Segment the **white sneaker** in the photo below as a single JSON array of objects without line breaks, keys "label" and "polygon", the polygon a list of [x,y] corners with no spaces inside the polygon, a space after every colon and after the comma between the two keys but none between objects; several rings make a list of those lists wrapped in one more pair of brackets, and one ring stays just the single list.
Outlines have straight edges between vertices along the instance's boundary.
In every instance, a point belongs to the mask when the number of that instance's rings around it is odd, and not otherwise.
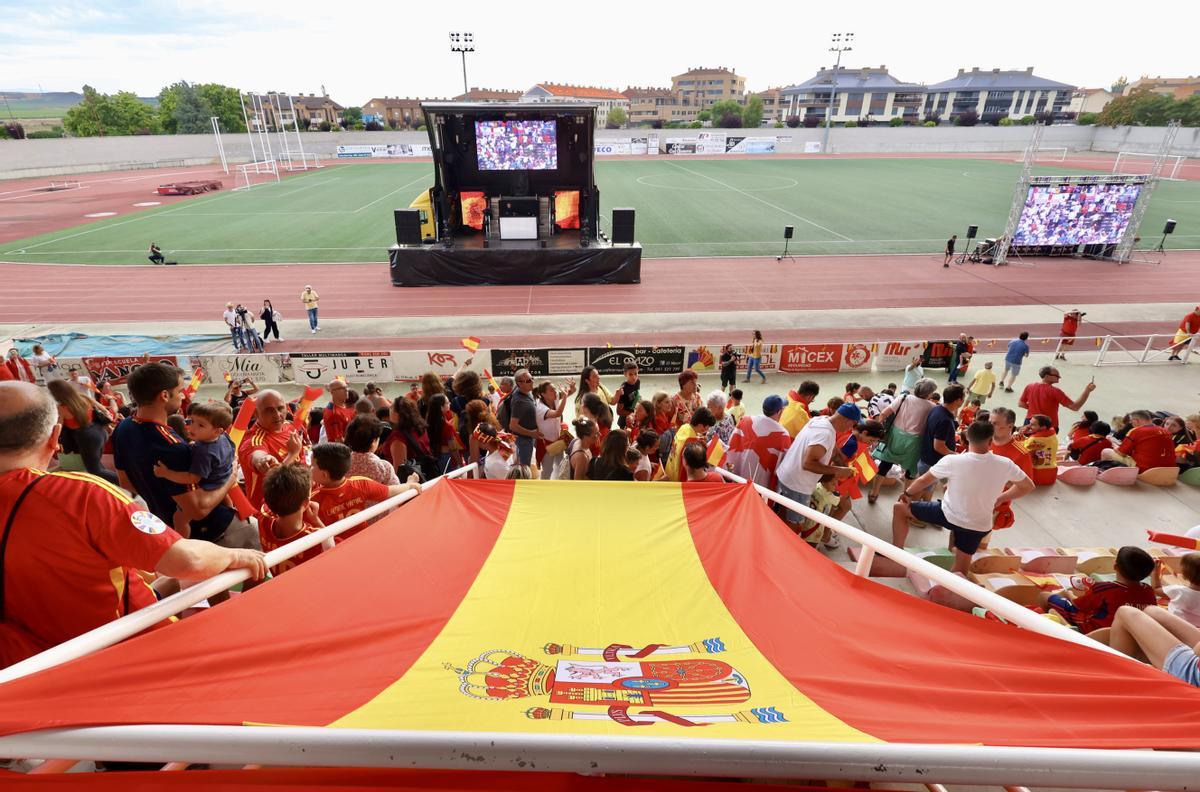
[{"label": "white sneaker", "polygon": [[838,534],[831,532],[829,540],[822,542],[823,546],[827,549],[836,549],[842,546]]},{"label": "white sneaker", "polygon": [[314,334],[317,332],[317,328],[313,328],[312,330],[311,328],[311,333]]},{"label": "white sneaker", "polygon": [[320,331],[322,329],[318,326],[316,329],[316,331]]}]

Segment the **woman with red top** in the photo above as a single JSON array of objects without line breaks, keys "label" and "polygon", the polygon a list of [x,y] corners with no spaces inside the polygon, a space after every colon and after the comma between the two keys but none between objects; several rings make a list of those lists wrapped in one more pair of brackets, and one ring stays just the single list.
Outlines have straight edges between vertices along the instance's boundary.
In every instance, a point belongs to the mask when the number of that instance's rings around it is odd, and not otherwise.
[{"label": "woman with red top", "polygon": [[1103,451],[1112,448],[1112,443],[1109,437],[1111,430],[1109,424],[1103,421],[1097,420],[1092,423],[1086,434],[1078,435],[1073,429],[1072,438],[1068,447],[1068,456],[1082,465],[1090,465],[1101,460]]},{"label": "woman with red top", "polygon": [[1081,419],[1070,427],[1068,434],[1068,443],[1072,443],[1077,440],[1088,436],[1092,431],[1092,427],[1099,419],[1099,415],[1094,411],[1088,410],[1081,413]]},{"label": "woman with red top", "polygon": [[97,400],[102,404],[115,416],[120,413],[121,408],[125,406],[125,400],[121,393],[113,389],[111,383],[106,379],[102,379],[99,384]]},{"label": "woman with red top", "polygon": [[655,413],[654,405],[648,400],[640,400],[636,405],[631,415],[626,417],[626,427],[631,444],[636,444],[637,438],[643,429],[653,429],[653,417]]},{"label": "woman with red top", "polygon": [[447,413],[452,416],[446,396],[442,393],[435,393],[429,400],[424,418],[426,423],[431,454],[436,458],[436,472],[440,475],[450,470],[456,446],[455,426],[447,421]]},{"label": "woman with red top", "polygon": [[661,435],[675,426],[674,404],[669,394],[662,392],[656,392],[652,398],[653,411],[653,425],[657,433]]},{"label": "woman with red top", "polygon": [[61,438],[64,450],[80,454],[86,471],[115,485],[119,484],[118,474],[102,465],[101,459],[109,430],[115,420],[104,406],[81,393],[65,380],[51,380],[47,387],[58,405],[59,415],[64,427]]},{"label": "woman with red top", "polygon": [[698,373],[692,369],[688,369],[679,374],[678,379],[680,391],[672,398],[675,409],[675,426],[680,427],[690,422],[692,413],[703,406],[698,389]]},{"label": "woman with red top", "polygon": [[413,460],[413,469],[420,469],[419,461],[430,454],[429,441],[426,431],[427,426],[425,420],[417,410],[415,402],[403,397],[397,397],[393,402],[389,412],[389,421],[393,428],[377,451],[378,455],[398,469]]}]

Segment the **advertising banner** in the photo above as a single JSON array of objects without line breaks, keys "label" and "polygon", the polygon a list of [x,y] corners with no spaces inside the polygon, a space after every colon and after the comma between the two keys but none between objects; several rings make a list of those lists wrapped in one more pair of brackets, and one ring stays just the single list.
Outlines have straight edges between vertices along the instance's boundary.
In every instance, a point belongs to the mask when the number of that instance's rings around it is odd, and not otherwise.
[{"label": "advertising banner", "polygon": [[839,372],[870,372],[872,368],[872,361],[873,355],[871,345],[853,343],[844,345]]},{"label": "advertising banner", "polygon": [[[779,367],[780,354],[782,347],[776,344],[762,344],[762,355],[759,366],[763,372],[778,371]],[[748,360],[751,349],[751,345],[735,346],[733,350],[739,354],[738,367],[739,372],[746,372],[748,368]]]},{"label": "advertising banner", "polygon": [[617,346],[612,348],[596,347],[587,349],[588,365],[595,366],[601,375],[623,374],[625,365],[629,360],[638,364],[640,374],[677,374],[683,370],[685,361],[685,348],[681,346],[649,347],[625,347]]},{"label": "advertising banner", "polygon": [[84,367],[94,383],[98,384],[102,380],[106,380],[113,384],[121,384],[125,382],[130,371],[137,366],[149,362],[164,362],[174,365],[179,365],[178,360],[175,356],[147,355],[138,356],[121,356],[85,357],[81,359]]},{"label": "advertising banner", "polygon": [[707,154],[724,154],[726,151],[727,134],[723,132],[702,132],[697,134],[698,148],[698,153]]},{"label": "advertising banner", "polygon": [[632,147],[629,139],[620,140],[614,139],[608,139],[610,140],[598,141],[594,144],[594,153],[599,156],[612,155],[628,155],[632,153]]},{"label": "advertising banner", "polygon": [[659,154],[659,135],[655,133],[649,135],[647,138],[647,155],[655,155]]},{"label": "advertising banner", "polygon": [[953,353],[953,343],[947,339],[937,341],[929,341],[923,353],[923,366],[928,369],[944,369],[949,366]]},{"label": "advertising banner", "polygon": [[526,367],[534,377],[542,377],[579,374],[585,365],[585,349],[565,349],[553,350],[543,349],[491,349],[491,372],[494,377],[511,376],[519,369]]},{"label": "advertising banner", "polygon": [[777,149],[777,142],[776,138],[737,136],[727,136],[724,153],[739,154],[762,154],[775,153]]},{"label": "advertising banner", "polygon": [[452,376],[469,357],[474,359],[468,368],[481,374],[484,367],[490,366],[491,350],[481,349],[472,355],[461,347],[456,349],[428,350],[412,350],[394,351],[390,353],[393,379],[398,382],[419,380],[425,373],[432,371],[441,378]]},{"label": "advertising banner", "polygon": [[665,137],[666,149],[667,155],[692,155],[700,153],[700,143],[696,137],[693,136],[689,137]]},{"label": "advertising banner", "polygon": [[249,355],[221,355],[192,357],[189,365],[204,368],[206,383],[221,383],[226,381],[226,375],[233,380],[240,381],[249,380],[257,385],[282,383],[291,380],[291,361],[287,354],[253,354]]},{"label": "advertising banner", "polygon": [[432,157],[431,145],[427,143],[410,144],[392,143],[383,144],[340,145],[336,147],[336,158],[395,158]]},{"label": "advertising banner", "polygon": [[648,139],[645,137],[633,137],[630,139],[631,149],[631,154],[636,155],[646,155],[648,150]]},{"label": "advertising banner", "polygon": [[913,356],[919,356],[923,354],[924,341],[919,341],[881,342],[875,356],[875,370],[880,371],[901,371],[909,365]]},{"label": "advertising banner", "polygon": [[843,344],[804,344],[800,345],[783,345],[779,365],[779,371],[787,373],[814,372],[836,372],[840,369],[843,350]]},{"label": "advertising banner", "polygon": [[804,145],[804,153],[809,154],[817,154],[821,153],[822,145],[820,141],[806,141]]},{"label": "advertising banner", "polygon": [[349,380],[366,381],[379,380],[388,381],[393,380],[390,353],[385,351],[378,352],[312,353],[291,353],[290,358],[294,381],[303,384],[315,384],[326,383],[340,375]]}]

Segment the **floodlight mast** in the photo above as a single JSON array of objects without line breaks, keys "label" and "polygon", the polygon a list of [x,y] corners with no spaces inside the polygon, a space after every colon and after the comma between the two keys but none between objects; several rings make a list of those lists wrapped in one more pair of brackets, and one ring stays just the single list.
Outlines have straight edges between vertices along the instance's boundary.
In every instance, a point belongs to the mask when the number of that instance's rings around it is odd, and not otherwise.
[{"label": "floodlight mast", "polygon": [[452,52],[461,52],[462,60],[463,78],[464,94],[469,93],[465,57],[466,53],[475,51],[473,40],[473,33],[469,32],[450,32],[449,34]]},{"label": "floodlight mast", "polygon": [[826,119],[822,148],[822,153],[828,153],[828,148],[830,129],[835,102],[837,78],[842,53],[852,50],[852,45],[855,33],[836,33],[832,34],[830,52],[836,52],[836,58],[832,76],[829,102]]}]

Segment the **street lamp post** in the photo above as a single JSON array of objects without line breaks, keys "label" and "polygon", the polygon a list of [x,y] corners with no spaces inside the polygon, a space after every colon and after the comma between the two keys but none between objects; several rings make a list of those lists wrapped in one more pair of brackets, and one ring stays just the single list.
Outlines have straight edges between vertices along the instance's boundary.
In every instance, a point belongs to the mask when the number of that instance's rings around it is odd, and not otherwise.
[{"label": "street lamp post", "polygon": [[473,40],[473,33],[469,32],[450,32],[451,51],[461,53],[462,59],[464,94],[469,93],[465,57],[466,53],[475,51]]},{"label": "street lamp post", "polygon": [[836,83],[841,56],[843,52],[851,51],[854,33],[834,33],[832,37],[832,45],[829,51],[837,53],[833,71],[828,109],[825,124],[824,138],[822,146],[822,153],[828,153],[828,144],[836,93]]}]

